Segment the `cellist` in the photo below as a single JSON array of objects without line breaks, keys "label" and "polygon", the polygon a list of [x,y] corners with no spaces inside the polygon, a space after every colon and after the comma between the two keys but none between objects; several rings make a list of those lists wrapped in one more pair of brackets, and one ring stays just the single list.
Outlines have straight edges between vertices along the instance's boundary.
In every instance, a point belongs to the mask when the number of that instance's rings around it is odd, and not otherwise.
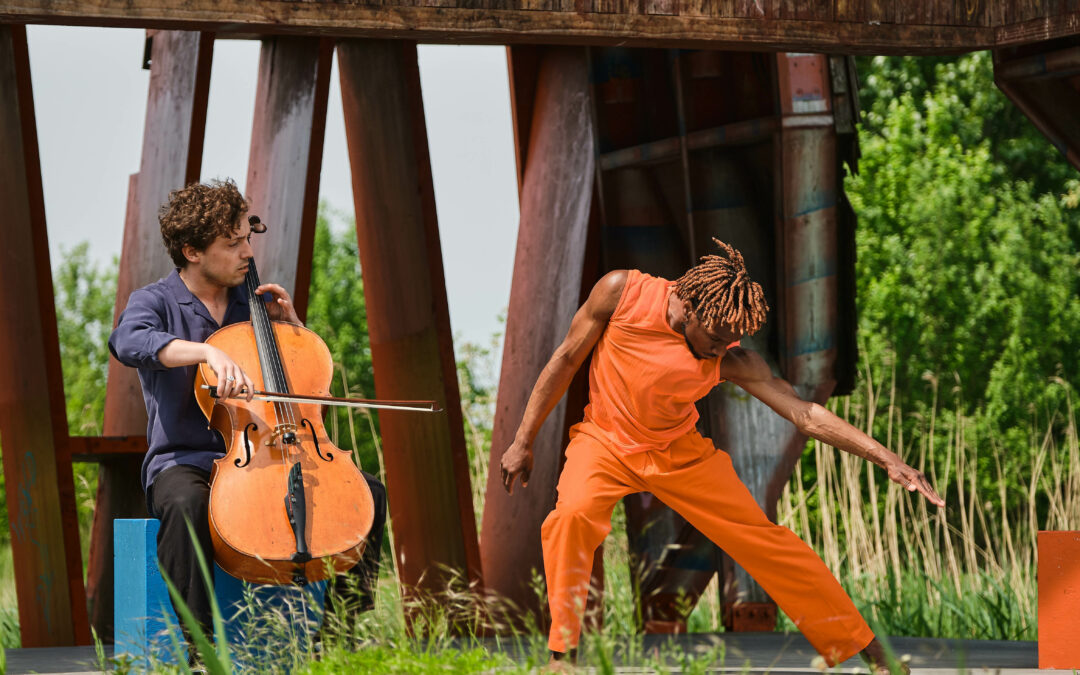
[{"label": "cellist", "polygon": [[[254,387],[247,374],[223,351],[203,342],[220,327],[250,320],[248,298],[242,287],[252,254],[249,225],[245,218],[249,205],[232,180],[190,185],[172,193],[159,212],[162,238],[176,269],[167,277],[133,292],[108,342],[112,355],[125,365],[137,368],[148,415],[148,450],[142,465],[141,479],[149,513],[161,521],[157,542],[158,560],[201,626],[210,627],[212,619],[210,600],[186,523],[191,523],[205,560],[214,560],[208,518],[209,482],[214,460],[225,455],[224,439],[210,428],[193,395],[196,366],[206,362],[219,379],[218,395],[223,398],[242,393],[250,400]],[[353,602],[360,611],[371,609],[386,515],[385,488],[373,475],[362,473],[374,498],[374,521],[362,559],[349,574],[337,577],[334,598]],[[278,284],[264,283],[256,290],[260,297],[270,297],[266,307],[271,319],[301,325],[288,292]],[[359,597],[348,598],[353,589],[359,590]]]}]

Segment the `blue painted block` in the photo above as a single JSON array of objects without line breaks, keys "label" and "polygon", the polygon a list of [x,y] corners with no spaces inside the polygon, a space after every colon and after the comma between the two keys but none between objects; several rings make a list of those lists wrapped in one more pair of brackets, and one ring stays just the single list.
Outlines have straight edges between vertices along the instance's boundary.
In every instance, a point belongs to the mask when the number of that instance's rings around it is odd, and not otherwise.
[{"label": "blue painted block", "polygon": [[[129,655],[145,668],[150,656],[168,664],[175,662],[170,628],[179,639],[178,622],[157,562],[156,541],[160,521],[155,519],[114,519],[114,625],[115,653]],[[285,631],[289,644],[303,644],[318,627],[321,620],[326,582],[313,583],[303,589],[293,586],[251,585],[232,577],[214,564],[215,596],[225,622],[229,644],[250,650],[263,643],[271,650],[273,643],[280,644]],[[275,615],[291,619],[266,618]]]}]

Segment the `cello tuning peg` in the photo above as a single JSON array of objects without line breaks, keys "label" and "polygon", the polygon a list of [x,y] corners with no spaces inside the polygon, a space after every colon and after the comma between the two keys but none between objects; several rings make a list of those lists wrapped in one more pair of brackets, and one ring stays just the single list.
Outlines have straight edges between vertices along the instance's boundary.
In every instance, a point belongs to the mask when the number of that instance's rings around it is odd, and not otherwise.
[{"label": "cello tuning peg", "polygon": [[261,233],[266,232],[267,228],[266,224],[262,223],[258,215],[249,215],[248,220],[249,224],[253,233]]}]

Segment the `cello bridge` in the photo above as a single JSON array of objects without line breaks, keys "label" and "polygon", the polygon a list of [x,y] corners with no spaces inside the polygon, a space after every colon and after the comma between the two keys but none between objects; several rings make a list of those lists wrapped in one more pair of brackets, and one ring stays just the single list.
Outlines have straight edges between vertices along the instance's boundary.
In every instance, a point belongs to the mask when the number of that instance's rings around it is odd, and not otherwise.
[{"label": "cello bridge", "polygon": [[265,445],[269,447],[275,445],[280,437],[285,444],[296,444],[296,433],[297,425],[289,423],[287,424],[280,424],[275,427],[269,438],[265,441]]}]

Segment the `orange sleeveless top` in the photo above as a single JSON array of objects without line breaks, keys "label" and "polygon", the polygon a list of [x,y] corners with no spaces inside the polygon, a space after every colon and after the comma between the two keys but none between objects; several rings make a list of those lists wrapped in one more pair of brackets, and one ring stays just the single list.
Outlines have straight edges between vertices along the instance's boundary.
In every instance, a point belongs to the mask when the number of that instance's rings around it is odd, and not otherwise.
[{"label": "orange sleeveless top", "polygon": [[676,286],[673,282],[630,269],[619,303],[594,351],[590,368],[590,392],[584,418],[605,435],[599,439],[614,450],[629,453],[666,449],[673,441],[691,431],[700,418],[694,404],[720,382],[719,369],[721,359],[699,360],[692,355],[683,335],[671,329],[667,319],[668,298]]}]

